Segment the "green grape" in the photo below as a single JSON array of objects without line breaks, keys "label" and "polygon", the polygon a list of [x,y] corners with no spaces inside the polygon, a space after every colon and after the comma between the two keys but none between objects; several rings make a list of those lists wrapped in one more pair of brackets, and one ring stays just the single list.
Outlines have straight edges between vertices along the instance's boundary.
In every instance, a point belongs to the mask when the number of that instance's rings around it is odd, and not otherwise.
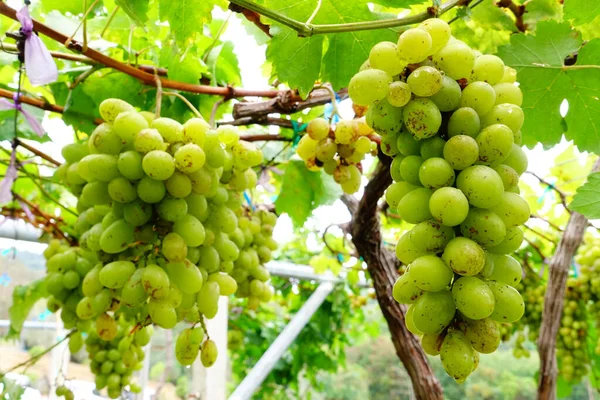
[{"label": "green grape", "polygon": [[209,339],[202,344],[200,356],[201,361],[203,366],[207,368],[211,367],[215,363],[218,356],[218,350],[215,342]]},{"label": "green grape", "polygon": [[491,289],[485,282],[478,278],[473,276],[467,276],[457,279],[454,283],[452,289],[452,296],[458,310],[466,317],[471,319],[478,320],[489,317],[494,310],[495,300]]},{"label": "green grape", "polygon": [[96,322],[96,331],[98,335],[102,340],[109,341],[115,338],[117,334],[117,324],[113,317],[105,313],[103,313],[97,317]]},{"label": "green grape", "polygon": [[514,144],[510,153],[503,163],[504,164],[512,168],[520,176],[527,170],[528,164],[527,156],[519,145]]},{"label": "green grape", "polygon": [[424,30],[415,28],[411,28],[403,32],[400,36],[397,46],[400,58],[410,64],[414,63],[418,63],[426,59],[429,54],[430,56],[432,49],[432,38],[428,32]]},{"label": "green grape", "polygon": [[429,202],[433,192],[429,189],[425,188],[417,188],[405,194],[398,203],[395,208],[402,219],[409,223],[416,224],[420,222],[428,220],[432,218],[429,208]]},{"label": "green grape", "polygon": [[360,105],[367,106],[376,101],[384,99],[388,93],[389,86],[392,81],[391,77],[384,71],[379,69],[367,69],[359,72],[351,78],[348,88],[348,93],[353,103]]},{"label": "green grape", "polygon": [[100,281],[105,287],[113,289],[122,288],[130,277],[132,276],[136,269],[133,263],[129,261],[115,261],[105,265],[100,271],[99,276]]},{"label": "green grape", "polygon": [[185,242],[181,236],[173,232],[169,232],[165,237],[162,242],[162,246],[161,250],[166,259],[170,261],[183,261],[186,257],[188,248]]},{"label": "green grape", "polygon": [[304,135],[300,140],[297,147],[296,151],[299,157],[303,160],[308,160],[315,157],[317,148],[318,142],[314,140],[308,135]]},{"label": "green grape", "polygon": [[218,272],[209,275],[208,282],[215,282],[219,285],[220,291],[220,295],[227,296],[231,295],[235,293],[237,289],[237,284],[235,280],[231,277],[224,273]]},{"label": "green grape", "polygon": [[442,87],[442,75],[436,68],[429,66],[424,66],[417,68],[408,76],[407,81],[411,90],[416,96],[423,97],[434,96]]},{"label": "green grape", "polygon": [[410,101],[403,109],[403,121],[408,131],[418,139],[424,139],[434,136],[438,131],[441,125],[442,120],[440,110],[431,100],[424,98],[418,98]]},{"label": "green grape", "polygon": [[401,161],[400,166],[400,173],[402,178],[406,181],[414,185],[421,186],[421,183],[419,177],[419,172],[421,167],[424,162],[423,158],[419,156],[407,156]]},{"label": "green grape", "polygon": [[475,207],[485,208],[489,208],[498,204],[504,191],[504,186],[502,180],[496,171],[486,166],[476,165],[467,168],[460,172],[456,180],[456,187],[462,191],[469,201],[469,203]]},{"label": "green grape", "polygon": [[143,129],[147,129],[149,125],[143,115],[135,111],[127,111],[119,114],[115,119],[113,124],[115,133],[119,136],[124,143],[133,143],[137,134]]},{"label": "green grape", "polygon": [[451,322],[454,317],[456,309],[453,301],[451,292],[446,290],[435,292],[425,292],[417,299],[413,306],[413,321],[416,328],[423,333],[434,333],[439,332],[447,326]]},{"label": "green grape", "polygon": [[441,341],[440,340],[440,335],[436,333],[431,334],[425,334],[421,337],[421,341],[422,347],[425,353],[432,356],[436,356],[440,354]]},{"label": "green grape", "polygon": [[145,267],[143,276],[142,277],[142,283],[145,291],[152,297],[156,299],[165,299],[167,296],[169,291],[170,281],[168,276],[164,269],[159,266],[154,264],[150,264]]},{"label": "green grape", "polygon": [[368,137],[362,136],[357,139],[356,144],[356,151],[365,154],[371,151],[372,143],[373,143]]},{"label": "green grape", "polygon": [[234,232],[237,227],[238,219],[234,212],[229,208],[225,206],[216,206],[212,208],[212,212],[207,223],[212,226],[225,233],[230,234]]},{"label": "green grape", "polygon": [[342,120],[337,123],[335,131],[335,142],[341,144],[348,144],[353,143],[359,138],[358,128],[357,124],[352,120]]},{"label": "green grape", "polygon": [[485,253],[481,246],[474,241],[464,237],[456,237],[449,241],[444,250],[442,258],[447,265],[456,273],[463,276],[470,276],[478,274],[484,267],[486,259]]},{"label": "green grape", "polygon": [[450,240],[453,239],[455,234],[453,229],[442,225],[435,221],[424,221],[416,225],[410,232],[410,241],[415,247],[415,251],[420,252],[433,253],[437,253],[442,251]]},{"label": "green grape", "polygon": [[458,135],[450,138],[445,144],[443,151],[443,157],[454,170],[463,170],[474,164],[479,158],[479,147],[477,141],[471,137],[466,135]]},{"label": "green grape", "polygon": [[165,183],[148,177],[143,177],[139,182],[137,186],[137,193],[140,199],[147,203],[153,204],[161,201],[164,197],[166,193]]},{"label": "green grape", "polygon": [[95,314],[100,314],[105,312],[110,309],[113,302],[113,296],[112,292],[108,289],[104,289],[95,295],[92,301],[93,310]]},{"label": "green grape", "polygon": [[121,177],[112,180],[108,185],[108,192],[111,198],[115,201],[122,203],[129,203],[137,198],[137,193],[136,189],[132,183],[125,178]]},{"label": "green grape", "polygon": [[409,183],[404,181],[395,182],[391,185],[387,189],[385,194],[387,202],[392,209],[397,209],[398,205],[403,198],[410,192],[418,188],[418,187]]},{"label": "green grape", "polygon": [[208,218],[209,214],[208,207],[208,203],[205,197],[196,193],[192,193],[187,197],[185,199],[187,206],[187,212],[197,218],[200,222],[204,222]]},{"label": "green grape", "polygon": [[171,222],[177,221],[183,218],[187,215],[187,202],[183,199],[166,197],[161,201],[156,208],[156,210],[161,218]]},{"label": "green grape", "polygon": [[84,141],[83,143],[73,143],[65,145],[61,150],[61,154],[67,163],[75,163],[79,161],[84,157],[89,154],[89,150],[87,145]]},{"label": "green grape", "polygon": [[440,110],[441,111],[446,112],[454,110],[458,108],[460,104],[462,94],[461,89],[459,85],[456,81],[449,77],[444,75],[442,81],[440,90],[436,93],[430,96],[430,100],[433,101]]},{"label": "green grape", "polygon": [[462,107],[468,107],[474,109],[478,114],[480,116],[487,114],[494,106],[496,98],[495,92],[490,84],[483,82],[472,82],[463,89],[460,105]]},{"label": "green grape", "polygon": [[478,57],[475,61],[473,70],[472,79],[476,81],[484,81],[491,85],[494,85],[500,81],[504,74],[504,63],[498,56],[485,54]]},{"label": "green grape", "polygon": [[232,152],[235,157],[236,162],[240,163],[241,161],[241,166],[245,168],[249,168],[257,166],[263,161],[263,154],[261,150],[254,144],[246,141],[238,141],[232,148]]},{"label": "green grape", "polygon": [[227,147],[231,146],[239,141],[240,137],[237,130],[234,126],[226,125],[222,125],[217,128],[217,132],[218,136],[222,143],[224,143]]},{"label": "green grape", "polygon": [[412,304],[423,294],[423,290],[419,289],[416,285],[414,281],[409,272],[406,272],[398,278],[393,287],[393,296],[395,300],[399,303],[404,304]]},{"label": "green grape", "polygon": [[506,254],[511,253],[519,249],[523,241],[524,237],[523,231],[517,227],[508,227],[506,230],[506,235],[503,241],[497,245],[493,246],[487,246],[488,252],[496,254]]},{"label": "green grape", "polygon": [[125,284],[122,291],[121,296],[121,302],[127,306],[133,308],[145,303],[149,295],[145,292],[142,280],[146,268],[138,268],[133,274]]},{"label": "green grape", "polygon": [[414,309],[413,305],[410,305],[407,309],[405,316],[405,324],[409,332],[413,333],[414,335],[419,336],[423,335],[423,332],[419,331],[414,324]]},{"label": "green grape", "polygon": [[212,129],[207,122],[200,118],[192,118],[185,122],[183,126],[183,143],[193,143],[199,146],[203,146],[205,141],[206,132]]},{"label": "green grape", "polygon": [[81,193],[80,198],[92,205],[98,205],[109,204],[112,200],[109,190],[109,185],[105,182],[96,181],[94,182],[90,182],[85,185]]},{"label": "green grape", "polygon": [[492,281],[487,282],[493,293],[495,300],[495,308],[490,318],[497,322],[508,323],[514,322],[520,319],[524,313],[524,303],[522,298],[518,291],[512,287],[503,283]]},{"label": "green grape", "polygon": [[80,331],[77,331],[73,333],[69,339],[69,345],[68,343],[69,351],[73,354],[78,353],[82,348],[84,343],[82,335]]},{"label": "green grape", "polygon": [[434,54],[446,45],[450,39],[451,35],[451,30],[448,23],[438,18],[430,18],[418,25],[418,28],[424,30],[429,33],[432,41],[431,49],[429,55]]},{"label": "green grape", "polygon": [[134,140],[134,147],[137,152],[145,154],[151,151],[156,150],[163,150],[166,146],[160,133],[155,129],[148,128],[142,130],[138,132]]},{"label": "green grape", "polygon": [[485,115],[481,117],[482,126],[488,126],[496,124],[502,124],[507,126],[512,130],[513,134],[517,134],[523,125],[524,121],[524,114],[521,108],[517,105],[505,103],[496,105]]},{"label": "green grape", "polygon": [[391,42],[384,41],[376,44],[372,47],[369,56],[369,61],[371,68],[385,71],[390,77],[401,73],[406,65],[406,62],[400,59],[397,46]]},{"label": "green grape", "polygon": [[188,260],[184,260],[179,262],[169,262],[167,265],[167,269],[170,280],[178,286],[183,293],[190,294],[197,293],[203,285],[203,279],[200,270],[192,263]]},{"label": "green grape", "polygon": [[214,272],[220,263],[221,262],[220,258],[219,253],[213,246],[204,246],[200,247],[200,256],[199,267],[205,269],[210,272]]},{"label": "green grape", "polygon": [[348,194],[352,194],[356,192],[360,189],[362,175],[359,169],[354,165],[349,165],[348,168],[350,175],[349,179],[345,182],[341,184],[342,190],[343,188],[344,193]]},{"label": "green grape", "polygon": [[78,162],[76,162],[69,166],[68,166],[66,178],[68,184],[71,185],[82,185],[86,183],[86,180],[81,177],[78,173],[77,170],[78,166]]},{"label": "green grape", "polygon": [[171,143],[179,142],[183,141],[183,125],[173,119],[161,117],[153,120],[151,124],[151,127],[159,131],[160,134],[166,142]]},{"label": "green grape", "polygon": [[479,161],[484,164],[489,165],[496,165],[502,162],[509,154],[512,150],[513,142],[513,133],[507,126],[500,124],[496,124],[488,126],[482,130],[476,138],[479,149]]},{"label": "green grape", "polygon": [[446,141],[438,136],[434,136],[434,137],[427,139],[423,141],[420,149],[420,153],[421,157],[425,160],[435,157],[443,157],[443,151]]},{"label": "green grape", "polygon": [[490,210],[478,209],[471,209],[466,219],[460,226],[461,231],[464,236],[469,238],[484,246],[493,246],[502,242],[506,235],[506,226],[500,217]]},{"label": "green grape", "polygon": [[187,328],[180,333],[176,341],[175,352],[177,360],[183,365],[191,365],[198,356],[202,339],[204,335],[201,328]]},{"label": "green grape", "polygon": [[176,171],[165,181],[165,186],[169,194],[174,197],[179,198],[183,198],[188,196],[192,191],[192,183],[190,179],[186,174]]},{"label": "green grape", "polygon": [[440,358],[443,366],[446,372],[459,383],[463,383],[475,367],[474,359],[476,354],[468,340],[462,332],[457,330],[450,330],[444,339],[440,349]]},{"label": "green grape", "polygon": [[519,176],[513,168],[503,164],[501,164],[493,168],[498,173],[501,178],[503,182],[504,188],[505,191],[514,192],[518,190]]},{"label": "green grape", "polygon": [[136,151],[130,151],[126,151],[120,154],[118,159],[117,166],[119,171],[121,175],[130,180],[138,180],[144,177],[144,172],[142,166],[142,155]]},{"label": "green grape", "polygon": [[387,99],[381,99],[372,104],[367,111],[366,116],[366,123],[375,131],[381,135],[386,136],[396,135],[402,127],[403,108],[393,106]]},{"label": "green grape", "polygon": [[95,296],[98,293],[103,289],[103,285],[100,282],[99,278],[100,266],[95,266],[84,278],[82,284],[82,292],[84,296],[89,297]]},{"label": "green grape", "polygon": [[119,154],[122,146],[121,138],[114,132],[112,124],[108,123],[102,123],[94,130],[89,139],[88,144],[90,154],[106,154],[115,155]]},{"label": "green grape", "polygon": [[[404,156],[410,156],[412,155],[417,156],[421,154],[421,148],[424,141],[420,141],[414,138],[410,133],[405,131],[401,131],[397,137],[396,146],[399,152]],[[402,158],[399,159],[402,161]]]},{"label": "green grape", "polygon": [[405,157],[399,154],[394,157],[390,166],[390,173],[395,184],[399,182],[404,180],[403,179],[401,175],[400,167],[401,163],[404,158]]},{"label": "green grape", "polygon": [[145,173],[150,177],[157,180],[166,180],[172,175],[175,170],[175,162],[172,156],[167,152],[159,150],[153,150],[145,155],[143,159],[142,164]]},{"label": "green grape", "polygon": [[494,90],[496,94],[496,100],[495,105],[504,104],[506,103],[513,104],[520,107],[522,104],[523,99],[523,95],[521,89],[517,86],[512,83],[500,83],[493,86]]},{"label": "green grape", "polygon": [[479,116],[473,108],[467,107],[462,107],[453,112],[448,122],[448,135],[451,137],[459,135],[466,135],[475,138],[479,133],[481,128],[481,124]]},{"label": "green grape", "polygon": [[489,318],[477,320],[469,320],[465,322],[465,331],[464,329],[465,337],[468,339],[474,350],[480,353],[487,354],[493,353],[498,347],[500,343],[501,336],[496,322]]},{"label": "green grape", "polygon": [[422,163],[419,169],[419,180],[422,185],[432,190],[436,190],[442,187],[450,186],[454,183],[455,175],[453,168],[444,158],[434,157],[426,160]]},{"label": "green grape", "polygon": [[386,98],[390,105],[397,107],[402,107],[408,103],[412,97],[412,93],[408,84],[404,82],[400,81],[393,81],[389,86],[389,90]]},{"label": "green grape", "polygon": [[84,179],[89,182],[97,181],[108,182],[119,176],[119,173],[117,165],[117,159],[115,156],[106,154],[90,154],[81,159],[77,166],[77,173]]},{"label": "green grape", "polygon": [[512,257],[507,255],[500,255],[490,254],[489,257],[492,258],[494,267],[491,273],[486,278],[490,280],[496,281],[515,287],[521,280],[523,272],[520,263]]},{"label": "green grape", "polygon": [[112,361],[108,360],[102,363],[101,369],[101,373],[105,375],[106,375],[110,374],[113,370],[114,364]]},{"label": "green grape", "polygon": [[126,249],[134,240],[134,227],[122,219],[114,222],[107,228],[105,229],[100,238],[100,246],[103,251],[110,254],[118,253]]},{"label": "green grape", "polygon": [[93,307],[93,300],[89,297],[83,297],[77,305],[76,310],[76,314],[79,319],[86,320],[90,319],[96,314]]},{"label": "green grape", "polygon": [[499,82],[500,83],[515,83],[516,81],[517,75],[517,71],[511,67],[505,66],[503,76]]},{"label": "green grape", "polygon": [[328,136],[330,128],[329,122],[324,118],[315,118],[309,122],[306,129],[307,133],[313,140],[318,141],[325,139]]},{"label": "green grape", "polygon": [[218,310],[218,299],[220,295],[220,287],[217,282],[212,281],[208,281],[203,284],[200,290],[197,295],[197,304],[199,312],[209,319],[213,319]]},{"label": "green grape", "polygon": [[469,205],[466,196],[458,189],[450,187],[444,187],[436,190],[430,197],[428,205],[431,215],[439,222],[447,226],[456,226],[462,223],[467,216],[469,211]]},{"label": "green grape", "polygon": [[142,226],[150,220],[152,216],[152,206],[143,202],[139,201],[134,201],[125,205],[123,215],[126,222],[136,227]]},{"label": "green grape", "polygon": [[177,316],[175,311],[173,307],[169,301],[165,300],[159,300],[152,298],[148,304],[148,311],[153,323],[165,329],[171,329],[176,325],[177,321]]},{"label": "green grape", "polygon": [[432,61],[436,67],[445,72],[446,75],[455,80],[466,78],[470,76],[475,63],[475,56],[472,50],[464,44],[460,42],[454,41],[447,44],[436,53],[433,56]]},{"label": "green grape", "polygon": [[454,275],[452,271],[439,257],[432,255],[426,255],[415,259],[409,266],[410,276],[415,285],[421,290],[431,292],[436,292],[445,289],[450,283]]},{"label": "green grape", "polygon": [[139,346],[142,347],[146,345],[150,342],[152,334],[153,334],[153,327],[151,326],[147,326],[136,331],[134,339],[135,343]]},{"label": "green grape", "polygon": [[201,147],[193,143],[189,143],[178,148],[174,155],[175,163],[175,167],[180,171],[189,174],[195,172],[204,166],[206,159],[206,155]]},{"label": "green grape", "polygon": [[528,221],[530,214],[530,210],[529,205],[526,200],[525,200],[516,193],[505,192],[502,195],[499,203],[490,209],[499,216],[507,227],[514,227],[523,224]]},{"label": "green grape", "polygon": [[101,102],[99,106],[99,111],[102,119],[108,122],[113,122],[120,113],[130,111],[135,111],[134,107],[128,103],[124,101],[119,99],[110,98]]}]

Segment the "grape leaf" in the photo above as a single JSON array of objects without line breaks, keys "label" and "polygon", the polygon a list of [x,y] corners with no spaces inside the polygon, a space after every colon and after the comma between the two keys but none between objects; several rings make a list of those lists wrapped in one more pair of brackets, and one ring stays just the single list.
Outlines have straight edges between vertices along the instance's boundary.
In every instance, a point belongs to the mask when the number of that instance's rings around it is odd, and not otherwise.
[{"label": "grape leaf", "polygon": [[600,2],[587,0],[565,0],[564,5],[564,16],[565,20],[571,20],[574,26],[584,24],[591,21],[600,14]]},{"label": "grape leaf", "polygon": [[[0,111],[0,141],[13,139],[15,135],[15,111],[13,110]],[[17,135],[19,138],[33,140],[39,142],[45,142],[50,141],[48,134],[40,137],[33,130],[22,114],[19,112],[17,120]],[[41,122],[44,116],[44,111],[34,107],[24,104],[22,104],[23,109],[33,115],[37,120]]]},{"label": "grape leaf", "polygon": [[[535,36],[521,34],[512,36],[510,45],[502,46],[499,50],[499,55],[509,65],[517,69],[520,86],[524,94],[523,109],[525,113],[525,123],[522,129],[524,144],[531,147],[540,142],[545,145],[553,145],[559,142],[563,132],[568,140],[573,140],[580,150],[596,152],[600,152],[600,105],[597,100],[600,95],[600,71],[597,67],[600,62],[600,39],[594,39],[579,49],[582,43],[581,35],[565,23],[546,21],[538,24]],[[564,66],[565,57],[579,51],[576,66]],[[560,105],[565,100],[569,103],[569,109],[564,119],[560,114]]]},{"label": "grape leaf", "polygon": [[176,1],[170,0],[159,0],[159,13],[161,21],[168,21],[172,32],[178,44],[184,44],[197,33],[201,33],[203,24],[211,21],[211,12],[215,4],[215,0],[205,0],[201,1],[183,0]]},{"label": "grape leaf", "polygon": [[85,132],[90,133],[95,129],[94,118],[99,118],[98,106],[83,90],[82,85],[78,85],[74,89],[70,89],[64,82],[58,82],[50,85],[57,104],[61,105],[65,108],[62,117],[65,124],[72,125],[74,129]]},{"label": "grape leaf", "polygon": [[212,49],[207,60],[208,68],[212,74],[213,84],[232,85],[234,86],[241,85],[241,74],[238,63],[237,57],[233,51],[234,45],[231,41],[226,41]]},{"label": "grape leaf", "polygon": [[569,206],[571,210],[578,212],[584,215],[589,219],[600,219],[600,173],[596,172],[589,175],[586,183],[578,188],[573,200]]},{"label": "grape leaf", "polygon": [[116,5],[120,6],[127,15],[129,15],[138,25],[143,26],[148,19],[147,14],[149,6],[149,0],[115,0]]},{"label": "grape leaf", "polygon": [[[42,6],[42,10],[45,14],[55,10],[58,10],[63,13],[68,12],[74,15],[82,14],[87,10],[84,10],[84,2],[80,0],[44,0],[39,2]],[[95,11],[99,11],[103,8],[103,4],[101,0],[96,6],[95,4],[93,11],[88,18],[95,15]],[[92,3],[92,1],[88,1],[88,8]]]},{"label": "grape leaf", "polygon": [[17,286],[12,293],[13,302],[9,309],[10,327],[8,335],[10,337],[18,337],[21,331],[24,322],[27,318],[29,313],[33,307],[39,300],[47,295],[45,283],[45,279],[42,279],[32,282],[25,286]]},{"label": "grape leaf", "polygon": [[143,105],[144,96],[139,96],[143,86],[138,80],[126,74],[118,72],[110,72],[106,74],[95,74],[91,76],[81,84],[84,93],[88,95],[98,106],[104,100],[110,98],[118,98],[126,101],[132,105],[140,107]]},{"label": "grape leaf", "polygon": [[288,162],[285,171],[281,191],[275,203],[276,209],[278,213],[287,212],[295,226],[302,226],[313,210],[321,205],[332,204],[341,194],[341,189],[330,176],[321,171],[309,171],[302,160],[292,160]]},{"label": "grape leaf", "polygon": [[192,47],[184,52],[184,54],[174,56],[170,58],[171,61],[168,68],[169,77],[174,80],[189,83],[197,84],[199,81],[203,73],[208,71],[207,67],[198,56],[195,47]]}]

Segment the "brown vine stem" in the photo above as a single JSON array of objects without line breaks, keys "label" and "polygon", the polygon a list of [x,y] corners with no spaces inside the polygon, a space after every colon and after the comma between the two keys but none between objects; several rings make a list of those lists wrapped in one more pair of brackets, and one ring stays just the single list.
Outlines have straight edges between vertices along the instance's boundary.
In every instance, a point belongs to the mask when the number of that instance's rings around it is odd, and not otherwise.
[{"label": "brown vine stem", "polygon": [[[139,80],[143,83],[150,86],[156,86],[155,75],[138,69],[130,65],[120,62],[93,49],[89,48],[84,50],[82,45],[74,40],[67,43],[68,37],[41,23],[34,20],[34,29],[38,32],[58,42],[67,44],[69,49],[78,52],[99,63],[111,68],[129,75]],[[180,82],[164,78],[160,78],[162,88],[168,88],[192,93],[213,95],[230,97],[234,98],[241,97],[277,97],[281,91],[277,90],[257,90],[229,87],[217,87]],[[16,11],[7,5],[6,3],[0,2],[0,14],[4,15],[16,21]]]},{"label": "brown vine stem", "polygon": [[[549,265],[549,274],[548,285],[545,296],[538,345],[540,360],[540,374],[537,399],[542,400],[555,400],[557,396],[557,390],[556,386],[558,370],[556,356],[556,338],[560,324],[564,303],[564,297],[569,270],[573,257],[582,241],[588,221],[581,213],[572,212],[562,237],[558,245],[555,253]],[[593,165],[592,172],[600,172],[600,159]]]},{"label": "brown vine stem", "polygon": [[34,214],[38,215],[45,220],[44,224],[49,226],[62,238],[69,242],[72,246],[76,245],[76,239],[64,233],[62,229],[58,227],[55,217],[49,215],[42,211],[39,207],[23,197],[18,194],[13,192],[13,196],[17,199],[25,203],[29,208],[33,210]]},{"label": "brown vine stem", "polygon": [[61,163],[45,153],[38,149],[28,144],[17,138],[16,141],[18,146],[20,146],[24,148],[39,157],[53,164],[57,167],[61,165]]},{"label": "brown vine stem", "polygon": [[525,4],[520,4],[522,5],[517,4],[511,0],[500,0],[496,3],[497,7],[506,8],[512,12],[515,18],[515,24],[517,28],[521,32],[525,32],[527,29],[527,25],[524,23],[523,16],[525,14],[526,10]]}]

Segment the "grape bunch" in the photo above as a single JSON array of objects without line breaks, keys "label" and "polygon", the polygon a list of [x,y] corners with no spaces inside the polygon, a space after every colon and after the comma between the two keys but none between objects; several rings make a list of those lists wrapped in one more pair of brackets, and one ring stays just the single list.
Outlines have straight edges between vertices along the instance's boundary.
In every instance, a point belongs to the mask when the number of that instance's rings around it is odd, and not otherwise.
[{"label": "grape bunch", "polygon": [[408,268],[395,284],[393,293],[396,301],[409,305],[405,321],[409,330],[422,337],[423,348],[430,355],[439,355],[446,371],[458,382],[463,382],[477,366],[480,353],[492,353],[500,343],[499,323],[509,323],[519,320],[524,312],[523,299],[515,287],[522,278],[521,264],[508,254],[520,248],[524,232],[518,227],[528,220],[530,212],[527,202],[519,196],[519,176],[527,169],[527,158],[520,147],[523,118],[521,91],[515,83],[517,74],[496,56],[481,54],[452,36],[447,22],[433,18],[401,33],[398,43],[380,42],[372,48],[368,59],[349,83],[349,96],[355,104],[368,107],[365,121],[381,138],[381,151],[394,158],[389,169],[394,182],[386,191],[386,200],[402,219],[415,226],[397,242],[396,255]]},{"label": "grape bunch", "polygon": [[298,144],[297,153],[310,170],[318,170],[322,168],[327,174],[332,175],[334,179],[342,188],[345,193],[350,194],[357,192],[361,185],[362,167],[361,162],[367,154],[377,155],[377,143],[373,139],[373,130],[366,123],[364,119],[344,120],[337,123],[334,129],[325,118],[315,118],[308,123],[307,134],[302,137]]},{"label": "grape bunch", "polygon": [[86,141],[65,146],[61,152],[67,162],[56,170],[56,179],[63,181],[78,198],[77,208],[80,214],[74,226],[81,248],[71,249],[51,243],[48,252],[48,276],[51,311],[60,310],[66,328],[75,327],[89,335],[86,342],[91,358],[102,365],[91,364],[99,390],[106,385],[110,397],[117,397],[123,387],[129,384],[128,376],[106,366],[103,354],[127,351],[127,369],[137,366],[143,355],[138,337],[153,324],[169,330],[182,320],[192,325],[178,336],[176,347],[176,358],[187,366],[199,356],[204,366],[211,366],[217,358],[217,347],[205,330],[204,319],[214,317],[218,310],[218,297],[233,295],[248,299],[248,306],[255,309],[261,301],[268,301],[272,294],[269,272],[264,266],[278,246],[272,235],[277,216],[265,210],[250,210],[242,204],[242,192],[256,186],[257,176],[252,168],[262,163],[262,152],[249,142],[241,141],[236,128],[227,125],[213,130],[203,119],[193,118],[182,124],[172,119],[156,117],[151,113],[137,111],[123,100],[109,99],[100,104],[100,113],[105,122],[97,127]]}]

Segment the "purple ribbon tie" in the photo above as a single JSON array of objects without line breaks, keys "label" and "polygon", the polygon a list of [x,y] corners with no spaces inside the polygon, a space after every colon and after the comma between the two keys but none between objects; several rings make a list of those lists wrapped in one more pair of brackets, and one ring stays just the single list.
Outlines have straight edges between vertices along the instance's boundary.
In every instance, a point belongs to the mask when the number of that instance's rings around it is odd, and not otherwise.
[{"label": "purple ribbon tie", "polygon": [[12,103],[8,100],[4,98],[0,99],[0,111],[14,109],[18,110],[25,118],[34,131],[39,137],[43,137],[45,133],[44,129],[39,121],[29,112],[23,108],[21,103],[19,100],[18,94],[14,93],[13,98],[14,102]]}]

